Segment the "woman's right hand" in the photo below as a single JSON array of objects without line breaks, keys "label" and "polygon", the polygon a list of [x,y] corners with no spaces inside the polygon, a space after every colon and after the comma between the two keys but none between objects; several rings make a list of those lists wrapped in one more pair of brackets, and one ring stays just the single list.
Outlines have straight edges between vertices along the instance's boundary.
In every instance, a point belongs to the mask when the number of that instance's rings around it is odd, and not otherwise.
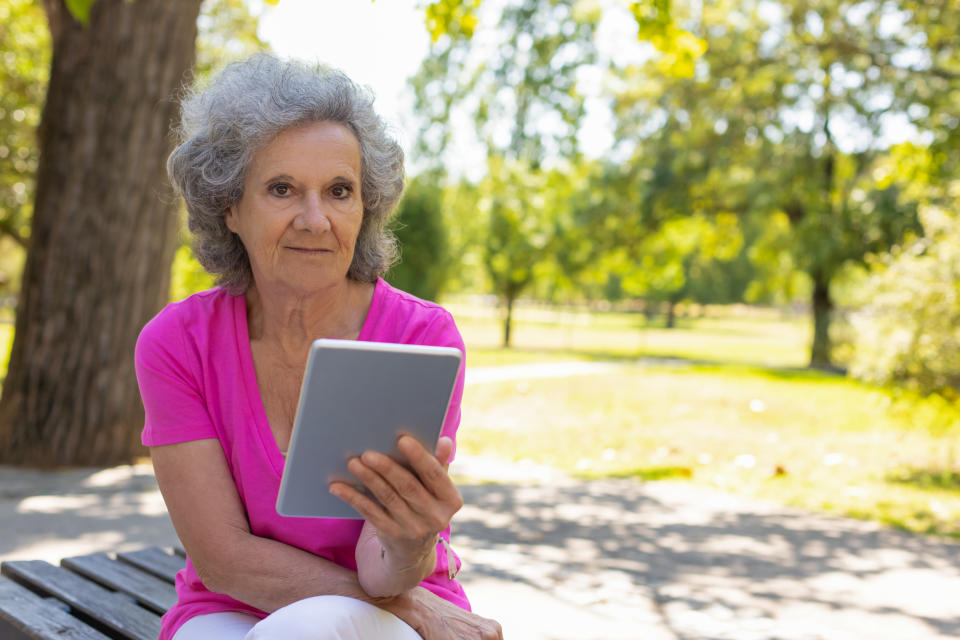
[{"label": "woman's right hand", "polygon": [[416,587],[402,596],[393,599],[387,604],[381,606],[406,622],[425,640],[504,640],[500,623],[465,610],[421,587]]}]

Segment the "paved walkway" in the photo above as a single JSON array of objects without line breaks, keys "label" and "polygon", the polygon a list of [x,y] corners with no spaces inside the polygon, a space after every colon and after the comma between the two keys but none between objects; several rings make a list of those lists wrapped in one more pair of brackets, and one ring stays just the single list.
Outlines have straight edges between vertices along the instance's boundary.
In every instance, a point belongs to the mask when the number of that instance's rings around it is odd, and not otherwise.
[{"label": "paved walkway", "polygon": [[562,361],[558,362],[536,363],[468,368],[465,378],[465,385],[470,385],[523,379],[569,377],[573,376],[601,374],[608,373],[624,365],[616,362],[572,361]]},{"label": "paved walkway", "polygon": [[[466,563],[461,578],[477,611],[502,621],[508,640],[608,640],[629,639],[937,640],[960,637],[960,545],[904,534],[857,521],[827,517],[734,498],[682,483],[639,483],[631,481],[577,482],[547,470],[462,457],[454,471],[476,480],[461,486],[467,505],[455,520],[454,543]],[[66,555],[177,543],[148,465],[45,473],[0,468],[0,559],[43,558],[53,562]],[[487,484],[485,478],[508,483]]]}]

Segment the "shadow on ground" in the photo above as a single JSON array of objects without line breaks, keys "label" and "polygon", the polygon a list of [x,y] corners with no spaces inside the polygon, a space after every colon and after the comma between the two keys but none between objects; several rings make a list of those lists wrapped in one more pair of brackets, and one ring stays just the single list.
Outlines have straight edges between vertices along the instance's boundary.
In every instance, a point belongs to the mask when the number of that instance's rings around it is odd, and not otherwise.
[{"label": "shadow on ground", "polygon": [[47,472],[22,470],[9,467],[0,468],[0,559],[42,559],[55,564],[63,557],[105,550],[116,551],[133,550],[147,545],[174,546],[178,541],[159,492],[150,464],[102,469],[80,469]]},{"label": "shadow on ground", "polygon": [[[507,636],[531,639],[666,639],[807,640],[815,639],[938,640],[960,636],[960,545],[907,534],[859,521],[817,515],[734,498],[683,483],[643,483],[627,480],[576,481],[561,479],[537,486],[492,484],[462,486],[466,506],[455,519],[453,543],[465,564],[460,578],[487,615],[512,622]],[[149,465],[44,473],[0,467],[0,560],[38,558],[55,563],[62,557],[97,551],[129,550],[148,545],[171,546],[177,543]]]},{"label": "shadow on ground", "polygon": [[467,506],[456,521],[455,542],[466,550],[469,571],[566,594],[569,606],[606,606],[622,600],[621,611],[628,611],[630,590],[652,598],[665,626],[678,638],[941,638],[960,636],[960,610],[953,595],[960,586],[960,546],[850,520],[826,517],[743,501],[680,484],[650,484],[611,480],[550,487],[485,485],[462,487]]}]

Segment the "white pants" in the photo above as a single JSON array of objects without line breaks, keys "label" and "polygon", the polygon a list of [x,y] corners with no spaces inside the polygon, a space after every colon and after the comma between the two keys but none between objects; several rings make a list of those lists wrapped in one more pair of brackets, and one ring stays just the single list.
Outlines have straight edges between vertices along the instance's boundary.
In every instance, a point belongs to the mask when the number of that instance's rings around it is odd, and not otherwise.
[{"label": "white pants", "polygon": [[421,640],[420,635],[398,617],[369,603],[342,596],[317,596],[295,602],[276,611],[261,620],[252,615],[238,612],[222,612],[197,616],[184,623],[174,636],[174,640],[392,640]]}]

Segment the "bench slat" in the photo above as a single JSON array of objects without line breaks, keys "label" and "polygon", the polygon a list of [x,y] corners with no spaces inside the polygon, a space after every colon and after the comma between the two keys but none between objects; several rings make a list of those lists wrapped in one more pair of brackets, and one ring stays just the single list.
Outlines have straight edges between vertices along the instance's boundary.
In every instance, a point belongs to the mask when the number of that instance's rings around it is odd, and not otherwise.
[{"label": "bench slat", "polygon": [[149,574],[144,573],[133,567],[110,558],[104,553],[93,554],[62,559],[61,565],[114,590],[130,595],[145,606],[161,614],[165,612],[176,603],[176,595],[173,585]]},{"label": "bench slat", "polygon": [[44,595],[49,594],[68,604],[75,609],[108,628],[136,640],[156,640],[160,631],[160,620],[158,615],[139,606],[126,595],[107,590],[95,583],[65,569],[42,561],[16,561],[3,564],[3,574]]},{"label": "bench slat", "polygon": [[183,558],[169,553],[158,547],[150,547],[130,552],[118,553],[117,558],[121,561],[136,567],[170,583],[174,583],[176,574],[184,569],[185,563]]},{"label": "bench slat", "polygon": [[0,637],[12,640],[19,638],[38,638],[42,640],[110,640],[107,636],[82,623],[55,605],[43,599],[22,586],[9,579],[0,577]]}]

